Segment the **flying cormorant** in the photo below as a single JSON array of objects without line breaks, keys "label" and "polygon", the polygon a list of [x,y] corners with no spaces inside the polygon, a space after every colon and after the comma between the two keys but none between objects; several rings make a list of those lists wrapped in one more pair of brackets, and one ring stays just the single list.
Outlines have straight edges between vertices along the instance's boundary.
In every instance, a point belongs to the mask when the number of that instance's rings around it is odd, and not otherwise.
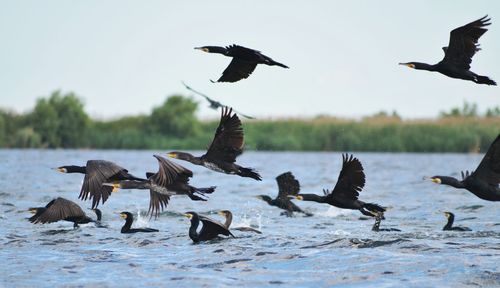
[{"label": "flying cormorant", "polygon": [[[86,215],[79,205],[71,201],[61,197],[59,197],[52,200],[44,207],[40,207],[28,208],[30,213],[35,214],[28,220],[34,224],[39,224],[51,223],[56,222],[62,220],[72,222],[74,223],[73,227],[75,228],[78,227],[78,224],[84,224],[96,221]],[[94,209],[99,221],[100,210],[96,209]]]}]

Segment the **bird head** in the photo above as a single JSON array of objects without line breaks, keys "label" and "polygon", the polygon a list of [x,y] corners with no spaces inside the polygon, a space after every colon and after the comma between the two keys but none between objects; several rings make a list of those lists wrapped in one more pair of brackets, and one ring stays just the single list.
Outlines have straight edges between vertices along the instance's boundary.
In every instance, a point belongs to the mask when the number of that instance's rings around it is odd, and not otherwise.
[{"label": "bird head", "polygon": [[303,200],[303,196],[301,195],[293,195],[289,196],[293,198],[292,199],[294,198],[298,200]]},{"label": "bird head", "polygon": [[212,46],[204,46],[200,47],[196,47],[193,49],[204,51],[202,52],[206,52],[209,53],[210,51],[210,47]]},{"label": "bird head", "polygon": [[429,178],[430,180],[431,181],[437,184],[441,184],[442,183],[441,176],[433,176]]},{"label": "bird head", "polygon": [[112,187],[112,192],[111,190],[112,194],[114,192],[118,192],[121,187],[122,187],[120,183],[105,183],[101,184],[104,186],[108,186]]},{"label": "bird head", "polygon": [[130,213],[128,212],[122,212],[121,211],[120,216],[122,219],[127,219],[129,217]]},{"label": "bird head", "polygon": [[53,168],[53,169],[58,171],[62,173],[67,173],[68,171],[68,166],[59,166],[61,167]]},{"label": "bird head", "polygon": [[190,220],[192,220],[194,216],[194,212],[188,212],[184,213],[184,216],[188,218]]},{"label": "bird head", "polygon": [[450,212],[444,212],[445,217],[448,218],[453,214]]},{"label": "bird head", "polygon": [[231,212],[227,210],[221,210],[216,213],[224,217],[228,217],[226,216]]},{"label": "bird head", "polygon": [[38,210],[38,208],[29,208],[28,211],[32,214],[36,214]]},{"label": "bird head", "polygon": [[413,69],[415,69],[416,65],[417,64],[413,62],[409,62],[407,63],[399,63],[399,65],[403,65]]}]

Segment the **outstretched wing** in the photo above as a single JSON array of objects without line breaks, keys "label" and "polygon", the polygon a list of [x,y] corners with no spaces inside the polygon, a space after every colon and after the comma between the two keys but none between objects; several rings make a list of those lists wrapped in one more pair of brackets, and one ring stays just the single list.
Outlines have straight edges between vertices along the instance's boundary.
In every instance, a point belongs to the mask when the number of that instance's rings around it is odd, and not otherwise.
[{"label": "outstretched wing", "polygon": [[494,186],[498,186],[500,182],[500,133],[490,146],[478,167],[476,169],[472,174],[473,176],[483,180],[490,184]]},{"label": "outstretched wing", "polygon": [[290,172],[286,172],[276,177],[277,184],[279,189],[278,198],[288,199],[287,195],[296,195],[299,193],[300,189],[300,185],[299,181],[295,179],[294,175]]},{"label": "outstretched wing", "polygon": [[103,183],[108,182],[110,178],[117,174],[121,172],[127,172],[127,170],[119,166],[112,162],[103,160],[88,160],[86,166],[86,173],[82,187],[80,192],[79,199],[83,200],[92,199],[92,208],[96,208],[98,205],[101,198],[102,198],[102,203],[106,202],[110,195],[112,190],[112,187],[102,185]]},{"label": "outstretched wing", "polygon": [[365,185],[365,176],[362,165],[359,160],[352,155],[344,154],[343,157],[343,162],[342,169],[340,173],[336,184],[332,192],[326,197],[337,197],[341,195],[344,197],[351,199],[357,199],[359,193]]},{"label": "outstretched wing", "polygon": [[186,183],[190,180],[188,179],[193,176],[192,171],[180,165],[170,161],[158,155],[153,156],[158,160],[159,164],[159,171],[149,178],[158,185],[165,187],[178,181]]},{"label": "outstretched wing", "polygon": [[255,69],[257,65],[256,62],[244,60],[239,58],[233,58],[229,65],[223,72],[221,77],[216,82],[236,82],[242,79],[248,78]]},{"label": "outstretched wing", "polygon": [[169,195],[161,194],[152,190],[150,190],[150,202],[148,212],[151,216],[151,217],[154,215],[156,219],[158,217],[160,212],[167,208],[168,202],[169,204],[170,197]]},{"label": "outstretched wing", "polygon": [[84,211],[75,203],[69,200],[59,197],[49,202],[46,206],[46,210],[40,215],[36,218],[31,221],[33,224],[40,223],[50,223],[59,221],[71,217],[84,217],[85,215]]},{"label": "outstretched wing", "polygon": [[457,67],[468,70],[470,69],[470,64],[475,53],[480,50],[479,46],[477,43],[479,38],[487,31],[486,26],[490,25],[490,19],[487,15],[482,18],[455,29],[450,32],[450,39],[448,47],[445,50],[445,56],[441,62],[446,62],[454,65]]},{"label": "outstretched wing", "polygon": [[244,137],[242,125],[240,120],[236,114],[231,115],[232,113],[232,108],[223,107],[220,122],[215,134],[214,138],[204,157],[211,160],[228,162],[233,163],[236,161],[236,157],[242,153],[244,142]]}]

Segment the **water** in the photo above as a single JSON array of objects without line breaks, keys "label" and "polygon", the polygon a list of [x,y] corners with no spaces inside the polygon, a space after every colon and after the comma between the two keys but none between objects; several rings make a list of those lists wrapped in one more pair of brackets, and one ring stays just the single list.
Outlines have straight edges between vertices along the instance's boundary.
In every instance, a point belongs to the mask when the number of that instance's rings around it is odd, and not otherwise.
[{"label": "water", "polygon": [[[83,165],[87,159],[107,159],[126,167],[135,175],[157,170],[156,160],[152,156],[156,151],[0,150],[0,286],[167,286],[173,287],[226,286],[326,286],[339,285],[348,287],[373,286],[381,287],[500,286],[500,231],[498,203],[483,201],[468,192],[440,186],[423,180],[423,176],[444,175],[458,176],[460,170],[475,169],[483,155],[432,154],[354,153],[364,164],[368,184],[361,193],[360,199],[390,207],[380,227],[400,228],[402,232],[371,232],[372,220],[361,220],[359,211],[342,210],[326,205],[297,201],[298,205],[316,215],[312,217],[299,216],[288,218],[280,215],[281,211],[254,197],[259,194],[277,195],[277,188],[274,177],[290,169],[301,182],[303,193],[322,193],[322,188],[332,188],[341,166],[341,153],[281,153],[247,152],[237,162],[261,171],[263,182],[213,172],[186,162],[181,162],[195,173],[190,183],[200,187],[216,185],[217,189],[207,202],[194,202],[183,196],[173,197],[167,209],[157,221],[141,215],[134,227],[145,226],[160,229],[159,233],[129,235],[119,233],[123,222],[117,213],[125,211],[145,213],[148,206],[148,192],[123,190],[114,195],[102,206],[103,221],[109,228],[97,228],[92,223],[72,230],[72,223],[64,222],[36,226],[28,222],[28,207],[44,205],[54,197],[61,196],[76,202],[92,216],[89,203],[77,200],[83,175],[58,173],[50,168],[68,164]],[[234,231],[237,238],[213,241],[194,245],[187,235],[189,222],[181,213],[188,211],[197,211],[221,220],[214,212],[225,208],[234,212],[234,226],[251,225],[261,230],[263,235]],[[446,232],[441,230],[445,223],[444,211],[454,211],[457,225],[470,227],[473,232]]]}]

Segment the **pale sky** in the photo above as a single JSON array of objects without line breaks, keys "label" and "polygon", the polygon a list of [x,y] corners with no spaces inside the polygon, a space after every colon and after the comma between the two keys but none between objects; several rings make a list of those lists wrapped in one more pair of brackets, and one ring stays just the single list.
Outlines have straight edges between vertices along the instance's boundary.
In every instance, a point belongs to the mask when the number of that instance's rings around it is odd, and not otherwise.
[{"label": "pale sky", "polygon": [[[500,104],[499,86],[478,85],[473,82],[453,79],[437,73],[412,70],[397,63],[413,61],[435,64],[443,58],[441,47],[448,45],[449,31],[488,14],[493,19],[489,30],[479,41],[483,50],[474,55],[471,71],[488,76],[500,84],[500,1],[359,1],[150,1],[95,0],[79,1],[54,0],[50,1],[0,1],[0,107],[22,112],[32,109],[36,99],[58,89],[76,92],[84,101],[87,112],[93,117],[108,119],[123,115],[149,113],[153,107],[161,104],[167,95],[178,93],[190,94],[182,85],[181,81],[242,112],[259,117],[308,117],[320,114],[344,117],[358,117],[375,113],[381,110],[396,110],[405,118],[435,117],[439,111],[462,105],[464,101],[477,103],[481,111]],[[231,59],[217,54],[208,54],[192,48],[206,45],[225,46],[233,43],[259,50],[277,61],[288,65],[290,69],[260,65],[249,78],[235,83],[211,83],[209,79],[217,80]],[[201,104],[200,117],[218,117],[218,112],[209,109],[203,99],[195,97]]]}]

